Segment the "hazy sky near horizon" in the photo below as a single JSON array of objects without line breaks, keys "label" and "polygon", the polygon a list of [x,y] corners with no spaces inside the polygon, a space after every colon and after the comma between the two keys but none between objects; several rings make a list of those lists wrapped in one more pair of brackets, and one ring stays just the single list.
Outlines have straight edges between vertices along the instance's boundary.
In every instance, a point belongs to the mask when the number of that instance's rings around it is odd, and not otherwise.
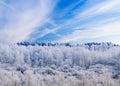
[{"label": "hazy sky near horizon", "polygon": [[0,0],[0,41],[10,42],[14,43],[22,41],[39,42],[43,41],[62,42],[82,43],[87,42],[111,42],[120,44],[120,0]]}]

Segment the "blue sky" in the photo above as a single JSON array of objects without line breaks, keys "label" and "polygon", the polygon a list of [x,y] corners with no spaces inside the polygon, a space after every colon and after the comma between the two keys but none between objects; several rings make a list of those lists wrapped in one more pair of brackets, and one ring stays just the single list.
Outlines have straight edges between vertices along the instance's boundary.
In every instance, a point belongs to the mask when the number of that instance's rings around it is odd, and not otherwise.
[{"label": "blue sky", "polygon": [[39,42],[43,41],[58,42],[70,42],[74,43],[95,42],[111,42],[115,43],[120,44],[120,0],[0,0],[0,41],[10,42],[14,43],[22,41]]}]

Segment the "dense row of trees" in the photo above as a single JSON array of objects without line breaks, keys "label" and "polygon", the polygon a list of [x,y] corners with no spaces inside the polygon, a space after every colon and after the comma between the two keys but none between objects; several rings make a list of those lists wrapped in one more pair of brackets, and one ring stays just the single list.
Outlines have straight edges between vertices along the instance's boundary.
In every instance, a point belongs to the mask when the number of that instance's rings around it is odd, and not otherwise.
[{"label": "dense row of trees", "polygon": [[35,42],[37,43],[33,42],[35,43],[31,42],[18,42],[17,45],[22,46],[31,46],[29,45],[34,46],[36,45],[41,46],[66,46],[73,47],[78,46],[76,47],[80,46],[79,47],[82,45],[83,45],[87,46],[91,48],[93,46],[103,46],[107,47],[116,46],[120,46],[116,44],[112,44],[111,42],[104,42],[100,43],[94,42],[82,44],[77,44],[69,43],[65,43],[51,42]]},{"label": "dense row of trees", "polygon": [[[4,44],[0,43],[0,86],[88,86],[88,84],[87,83],[92,84],[89,86],[97,86],[97,84],[100,84],[100,86],[119,86],[120,84],[119,80],[120,62],[120,46],[112,44],[113,43],[92,43],[88,44],[78,45],[75,46],[68,43],[69,44],[64,44],[60,46],[59,44],[55,44],[55,46],[51,46],[45,43],[45,46],[36,44],[32,45],[20,44]],[[104,80],[104,78],[108,79],[108,81]],[[4,79],[5,80],[7,81],[3,83]],[[86,84],[87,80],[91,80],[87,82]],[[68,82],[71,81],[72,83]]]},{"label": "dense row of trees", "polygon": [[39,45],[31,46],[26,46],[10,45],[6,45],[0,44],[0,49],[1,47],[0,54],[0,62],[4,63],[17,64],[21,65],[23,64],[27,64],[31,66],[31,67],[35,67],[48,66],[55,65],[56,67],[60,67],[64,65],[67,65],[71,67],[78,66],[82,67],[89,68],[90,65],[93,65],[97,63],[102,64],[108,64],[115,65],[116,63],[117,60],[118,62],[120,55],[120,48],[119,46],[115,46],[112,44],[110,45],[103,43],[103,45],[98,44],[90,45],[91,47],[89,50],[88,46],[89,48],[89,44],[81,45],[79,47],[73,46],[74,47],[58,46],[37,46]]}]

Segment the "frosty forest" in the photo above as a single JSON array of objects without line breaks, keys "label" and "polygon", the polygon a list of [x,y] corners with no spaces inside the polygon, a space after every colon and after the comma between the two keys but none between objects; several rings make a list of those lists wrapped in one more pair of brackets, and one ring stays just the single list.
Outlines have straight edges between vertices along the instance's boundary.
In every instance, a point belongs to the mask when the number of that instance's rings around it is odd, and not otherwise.
[{"label": "frosty forest", "polygon": [[48,43],[34,44],[25,43],[11,44],[0,43],[0,86],[120,86],[120,47],[119,45],[115,45],[111,43],[90,43],[78,45],[70,45],[69,43],[63,44],[52,44]]},{"label": "frosty forest", "polygon": [[120,0],[0,0],[0,86],[120,86]]}]

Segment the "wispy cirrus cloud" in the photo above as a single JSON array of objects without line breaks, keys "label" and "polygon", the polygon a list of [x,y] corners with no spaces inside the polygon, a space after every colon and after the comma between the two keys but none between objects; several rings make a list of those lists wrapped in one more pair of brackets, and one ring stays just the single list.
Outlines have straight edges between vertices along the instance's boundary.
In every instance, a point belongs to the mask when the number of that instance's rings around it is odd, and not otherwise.
[{"label": "wispy cirrus cloud", "polygon": [[[69,20],[66,24],[66,25],[70,26],[74,26],[75,24],[75,27],[73,27],[74,31],[67,35],[62,36],[60,40],[59,38],[57,41],[62,42],[84,42],[84,40],[88,40],[88,42],[91,41],[97,41],[93,39],[101,39],[101,41],[105,41],[106,40],[100,38],[110,37],[114,39],[115,35],[120,36],[120,19],[119,19],[120,17],[118,13],[120,13],[120,1],[118,0],[106,0],[106,1],[95,6],[90,8],[89,9],[82,12],[83,13],[78,13],[75,17]],[[107,41],[117,42],[119,41],[116,41],[120,39],[112,40],[107,40],[106,38]],[[82,29],[80,28],[85,28],[85,31],[84,29],[80,30]],[[82,23],[80,22],[86,22],[84,23],[80,24]],[[77,26],[76,24],[77,22]],[[114,15],[111,15],[112,14]]]},{"label": "wispy cirrus cloud", "polygon": [[104,2],[99,4],[96,6],[90,8],[86,11],[83,11],[85,12],[78,14],[80,15],[76,17],[81,17],[92,16],[101,14],[106,13],[110,12],[108,13],[114,12],[118,12],[119,9],[120,11],[120,0],[108,0],[104,1]]},{"label": "wispy cirrus cloud", "polygon": [[[24,40],[28,39],[30,34],[36,29],[36,27],[43,25],[49,18],[49,16],[57,2],[58,1],[54,1],[54,3],[52,3],[52,0],[25,0],[27,1],[23,0],[20,0],[16,1],[12,0],[9,2],[1,1],[1,5],[3,6],[0,6],[6,10],[6,11],[1,12],[1,15],[4,14],[6,15],[2,18],[5,18],[2,20],[6,19],[5,25],[0,30],[1,35],[2,33],[1,38],[3,37],[4,38],[5,36],[5,40],[12,42],[24,41]],[[12,11],[10,10],[11,8],[12,10]],[[16,10],[13,10],[14,9]]]},{"label": "wispy cirrus cloud", "polygon": [[106,24],[102,26],[90,28],[85,30],[75,30],[72,34],[62,37],[63,38],[58,41],[63,42],[75,42],[73,41],[77,42],[78,40],[81,41],[86,40],[86,39],[90,41],[91,40],[96,38],[97,39],[98,38],[99,40],[100,36],[101,38],[104,37],[110,36],[108,37],[112,36],[111,37],[115,35],[119,35],[120,37],[120,28],[119,30],[120,26],[120,23],[118,22],[113,22],[115,23],[110,23],[106,25]]},{"label": "wispy cirrus cloud", "polygon": [[12,6],[6,3],[2,0],[0,1],[0,5],[4,6],[11,10],[15,10]]},{"label": "wispy cirrus cloud", "polygon": [[[16,42],[21,41],[27,40],[28,41],[45,41],[52,40],[50,41],[69,42],[85,42],[87,39],[88,43],[90,41],[97,41],[98,37],[101,41],[105,41],[103,38],[107,37],[109,42],[109,40],[114,42],[118,40],[118,39],[113,38],[116,36],[120,36],[119,26],[120,18],[120,0],[72,0],[68,2],[69,1],[59,0],[54,1],[52,0],[20,0],[16,1],[12,0],[8,2],[6,1],[8,0],[3,0],[0,3],[1,8],[2,6],[2,10],[0,10],[0,15],[2,19],[0,22],[4,20],[2,27],[0,30],[0,36],[3,41],[4,37],[8,41]],[[114,40],[109,39],[108,37],[110,37],[114,39]]]}]

